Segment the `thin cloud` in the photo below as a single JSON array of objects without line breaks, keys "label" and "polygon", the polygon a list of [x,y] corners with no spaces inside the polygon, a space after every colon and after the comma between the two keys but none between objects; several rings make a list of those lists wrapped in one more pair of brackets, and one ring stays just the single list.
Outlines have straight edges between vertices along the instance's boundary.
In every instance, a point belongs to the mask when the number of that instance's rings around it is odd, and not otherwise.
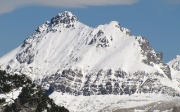
[{"label": "thin cloud", "polygon": [[180,0],[172,0],[171,2],[175,4],[180,4]]},{"label": "thin cloud", "polygon": [[18,8],[23,7],[30,5],[39,5],[55,7],[64,7],[75,8],[79,8],[91,6],[100,6],[117,5],[131,5],[136,3],[140,0],[0,0],[0,14],[1,14],[5,13],[10,12]]},{"label": "thin cloud", "polygon": [[179,5],[180,4],[180,0],[161,0],[164,2],[171,5]]}]

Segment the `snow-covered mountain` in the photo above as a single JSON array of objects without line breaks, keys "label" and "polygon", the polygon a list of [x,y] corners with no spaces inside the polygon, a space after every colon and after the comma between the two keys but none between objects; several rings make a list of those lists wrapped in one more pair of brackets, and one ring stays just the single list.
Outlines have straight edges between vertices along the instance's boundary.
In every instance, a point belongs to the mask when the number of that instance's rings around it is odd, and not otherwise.
[{"label": "snow-covered mountain", "polygon": [[177,55],[176,57],[169,62],[168,63],[169,67],[170,67],[173,81],[177,84],[178,84],[179,88],[180,86],[180,55]]},{"label": "snow-covered mountain", "polygon": [[[180,88],[171,79],[171,72],[169,66],[162,62],[162,53],[156,53],[145,38],[141,36],[133,36],[129,30],[120,26],[119,22],[113,21],[107,24],[92,28],[81,23],[71,12],[66,11],[57,15],[50,20],[41,25],[30,37],[25,40],[23,44],[11,52],[0,58],[0,69],[5,70],[9,72],[26,74],[34,80],[40,83],[49,94],[56,91],[56,92],[68,94],[77,96],[78,95],[90,96],[91,95],[120,95],[140,93],[159,93],[171,95],[179,95]],[[68,97],[70,101],[73,97]]]}]

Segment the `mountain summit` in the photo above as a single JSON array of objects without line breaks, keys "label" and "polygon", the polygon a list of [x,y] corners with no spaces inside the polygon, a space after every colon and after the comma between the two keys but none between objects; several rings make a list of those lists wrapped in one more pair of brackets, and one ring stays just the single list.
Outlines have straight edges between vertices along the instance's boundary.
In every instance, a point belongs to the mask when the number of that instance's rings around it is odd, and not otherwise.
[{"label": "mountain summit", "polygon": [[54,26],[60,23],[68,24],[72,24],[77,21],[78,21],[77,17],[70,12],[66,11],[62,13],[60,13],[56,16],[51,19],[51,24]]},{"label": "mountain summit", "polygon": [[77,17],[70,12],[66,11],[60,14],[59,14],[39,27],[37,29],[32,35],[25,40],[23,44],[0,59],[0,68],[9,72],[26,74],[36,81],[41,80],[40,85],[50,93],[56,92],[67,93],[73,95],[82,95],[86,96],[95,95],[108,95],[106,94],[120,95],[140,93],[159,93],[171,95],[178,95],[179,87],[173,83],[169,66],[162,61],[162,53],[156,53],[145,38],[141,36],[133,36],[128,28],[123,28],[118,22],[114,21],[104,25],[99,25],[98,27],[94,28],[89,27],[78,21]]}]

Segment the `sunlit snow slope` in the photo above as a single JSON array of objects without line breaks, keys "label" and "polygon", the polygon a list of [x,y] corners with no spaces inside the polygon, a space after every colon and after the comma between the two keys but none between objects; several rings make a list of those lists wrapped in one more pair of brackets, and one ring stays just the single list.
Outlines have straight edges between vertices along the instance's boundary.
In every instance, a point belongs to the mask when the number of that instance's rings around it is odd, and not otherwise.
[{"label": "sunlit snow slope", "polygon": [[[151,57],[155,58],[159,58],[155,52],[147,46],[143,45],[147,40],[141,36],[137,37],[131,35],[129,30],[120,26],[119,22],[113,21],[105,25],[101,25],[96,28],[92,28],[85,25],[78,21],[75,15],[69,12],[65,12],[52,18],[50,22],[47,22],[40,26],[30,37],[26,39],[22,45],[13,51],[6,55],[0,59],[1,69],[7,69],[8,71],[19,72],[24,73],[33,77],[34,78],[42,78],[42,76],[51,75],[55,73],[59,70],[67,69],[76,67],[88,72],[95,71],[102,69],[118,69],[120,68],[125,71],[129,73],[135,72],[139,70],[150,72],[158,71],[164,73],[158,68],[160,66],[152,67],[162,62],[156,62],[162,59],[155,59],[146,63],[142,63],[142,61],[149,57],[146,55],[146,50],[147,48],[147,55],[153,55]],[[143,47],[148,47],[144,49]]]}]

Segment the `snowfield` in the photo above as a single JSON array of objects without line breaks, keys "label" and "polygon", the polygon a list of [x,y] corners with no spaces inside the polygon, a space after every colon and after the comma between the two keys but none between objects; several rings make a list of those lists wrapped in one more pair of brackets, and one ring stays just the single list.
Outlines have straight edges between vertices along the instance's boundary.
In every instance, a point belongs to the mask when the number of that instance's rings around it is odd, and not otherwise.
[{"label": "snowfield", "polygon": [[[101,95],[81,96],[75,96],[61,93],[57,92],[55,92],[50,95],[50,97],[54,100],[57,105],[63,106],[69,109],[70,111],[71,112],[145,112],[149,111],[154,112],[172,112],[174,106],[180,106],[180,98],[178,97],[173,97],[165,95],[159,94],[135,94],[130,96],[128,95]],[[165,108],[167,102],[168,105],[171,105],[167,108]],[[163,107],[158,105],[162,104],[165,106]]]}]

